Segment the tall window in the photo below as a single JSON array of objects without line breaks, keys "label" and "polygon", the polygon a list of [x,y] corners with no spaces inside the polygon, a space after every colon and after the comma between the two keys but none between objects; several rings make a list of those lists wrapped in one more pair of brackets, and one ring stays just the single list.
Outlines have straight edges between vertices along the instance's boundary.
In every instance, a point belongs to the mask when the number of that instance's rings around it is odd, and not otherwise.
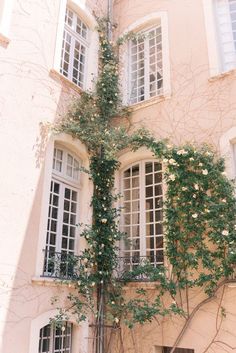
[{"label": "tall window", "polygon": [[216,9],[217,19],[218,23],[217,24],[219,36],[221,57],[222,61],[222,67],[224,71],[230,70],[236,67],[236,0],[216,0]]},{"label": "tall window", "polygon": [[39,340],[39,347],[38,352],[41,353],[71,353],[72,343],[72,324],[68,323],[64,323],[66,324],[61,328],[57,328],[52,325],[49,324],[40,329]]},{"label": "tall window", "polygon": [[163,75],[162,42],[162,31],[160,23],[158,26],[147,31],[138,34],[136,39],[131,40],[129,44],[129,64],[130,78],[129,85],[130,103],[132,104],[143,101],[152,97],[157,96],[163,93]]},{"label": "tall window", "polygon": [[162,165],[155,161],[142,161],[132,165],[123,172],[122,179],[124,200],[123,229],[127,235],[127,239],[124,243],[123,254],[126,264],[134,265],[139,263],[143,260],[148,260],[154,265],[163,264],[164,260],[163,247],[163,215],[162,172]]},{"label": "tall window", "polygon": [[78,222],[78,209],[79,163],[78,159],[73,154],[61,147],[55,147],[53,160],[51,185],[49,203],[47,231],[45,255],[44,275],[48,275],[59,276],[63,274],[68,275],[69,267],[68,258],[74,255],[76,238],[76,225]]},{"label": "tall window", "polygon": [[63,38],[61,58],[61,63],[60,72],[66,77],[80,87],[84,88],[85,77],[86,71],[86,62],[88,46],[88,29],[86,25],[79,17],[75,12],[68,8],[66,8],[65,23]]},{"label": "tall window", "polygon": [[0,0],[0,42],[4,42],[7,43],[8,41],[9,32],[10,26],[10,22],[12,13],[13,5],[13,0]]}]

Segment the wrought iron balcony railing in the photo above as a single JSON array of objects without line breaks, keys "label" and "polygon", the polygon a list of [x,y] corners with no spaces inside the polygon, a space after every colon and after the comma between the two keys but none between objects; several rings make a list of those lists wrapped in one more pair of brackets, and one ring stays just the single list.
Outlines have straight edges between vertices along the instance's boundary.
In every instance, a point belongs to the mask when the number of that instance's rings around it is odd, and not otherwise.
[{"label": "wrought iron balcony railing", "polygon": [[62,279],[74,279],[78,278],[80,261],[80,257],[70,253],[62,252],[56,252],[50,249],[45,249],[43,250],[44,254],[44,261],[43,272],[42,276],[45,277],[57,278]]},{"label": "wrought iron balcony railing", "polygon": [[[79,276],[79,270],[81,263],[81,257],[76,255],[64,252],[56,252],[50,249],[51,250],[45,249],[47,250],[43,250],[44,254],[44,264],[42,276],[47,277],[55,278],[65,280],[71,279],[72,280],[77,280]],[[152,269],[160,267],[163,264],[159,262],[158,263],[156,258],[152,257],[142,256],[134,256],[130,257],[119,257],[117,260],[117,266],[114,272],[114,276],[118,279],[130,282],[135,281],[150,281]]]},{"label": "wrought iron balcony railing", "polygon": [[115,272],[116,272],[116,277],[120,279],[121,280],[125,280],[130,282],[135,281],[150,281],[152,276],[150,276],[150,272],[151,273],[153,269],[160,268],[163,264],[163,262],[160,262],[160,259],[154,256],[133,256],[131,257],[119,257],[118,265]]}]

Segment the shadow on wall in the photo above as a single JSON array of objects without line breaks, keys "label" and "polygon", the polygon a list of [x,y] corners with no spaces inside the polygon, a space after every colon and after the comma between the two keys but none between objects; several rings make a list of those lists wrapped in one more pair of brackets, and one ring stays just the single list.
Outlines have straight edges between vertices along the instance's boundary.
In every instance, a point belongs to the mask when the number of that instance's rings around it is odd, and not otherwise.
[{"label": "shadow on wall", "polygon": [[[31,210],[24,213],[29,214],[28,220],[23,220],[27,224],[25,233],[21,238],[21,243],[16,246],[20,246],[18,264],[14,266],[14,258],[11,262],[11,253],[10,249],[5,249],[9,254],[9,264],[1,264],[1,273],[0,294],[2,299],[2,308],[4,319],[2,330],[2,341],[0,347],[0,351],[10,353],[29,352],[31,321],[42,313],[49,311],[58,306],[58,304],[51,305],[51,299],[60,293],[60,301],[62,307],[66,297],[66,289],[59,285],[45,285],[33,283],[32,279],[35,275],[36,263],[38,256],[43,256],[43,251],[40,255],[38,252],[38,242],[40,236],[44,236],[46,241],[46,234],[40,234],[40,222],[45,168],[44,161],[49,139],[50,124],[39,123],[39,136],[32,147],[35,151],[35,160],[32,160],[31,170],[40,169],[39,177],[34,189],[34,195],[32,192]],[[54,114],[54,121],[57,121],[58,117],[63,115],[69,102],[71,101],[71,92],[66,88],[61,90],[59,101],[57,108]],[[21,190],[21,179],[17,180],[19,187],[17,196],[23,200],[25,197],[23,187]],[[19,147],[19,159],[21,151]],[[16,212],[22,212],[16,208]],[[38,336],[33,338],[38,340]]]}]

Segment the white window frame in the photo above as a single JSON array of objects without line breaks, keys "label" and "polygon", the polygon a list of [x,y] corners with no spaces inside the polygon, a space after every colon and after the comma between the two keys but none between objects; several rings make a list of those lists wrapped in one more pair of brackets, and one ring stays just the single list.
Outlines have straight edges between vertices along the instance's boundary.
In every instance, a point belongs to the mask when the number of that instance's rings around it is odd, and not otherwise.
[{"label": "white window frame", "polygon": [[[136,98],[138,99],[132,99],[132,92],[133,88],[131,83],[132,81],[132,76],[134,73],[134,71],[140,71],[137,69],[133,71],[132,66],[136,63],[132,61],[132,53],[134,40],[129,40],[129,89],[128,87],[129,95],[129,104],[136,104],[154,97],[162,95],[163,91],[163,62],[162,45],[163,41],[162,36],[162,28],[160,23],[155,26],[145,30],[145,31],[137,33],[137,36],[144,36],[142,42],[144,48],[143,53],[144,58],[136,62],[137,67],[141,61],[143,63],[144,77],[142,78],[144,82],[143,89],[144,89],[143,94],[143,99],[139,99],[139,95],[137,91]],[[161,37],[161,41],[156,44],[155,49],[156,54],[161,52],[161,58],[160,62],[161,68],[157,69],[156,74],[161,72],[161,80],[156,77],[154,82],[156,85],[161,81],[161,88],[156,88],[156,94],[152,94],[150,87],[151,83],[150,78],[151,71],[150,66],[150,33],[154,31],[158,31],[159,30],[160,32],[159,36]],[[136,82],[137,80],[136,89],[138,92],[139,88],[138,81],[140,80],[140,76],[137,75]],[[158,45],[161,45],[161,51],[156,50]],[[152,65],[158,66],[158,60]],[[156,40],[156,36],[152,39]],[[139,41],[138,37],[137,37],[136,41]],[[138,50],[136,54],[138,56]]]},{"label": "white window frame", "polygon": [[[219,25],[217,12],[216,8],[217,0],[202,0],[202,5],[204,13],[205,25],[208,53],[209,69],[210,77],[214,77],[228,72],[231,70],[236,68],[236,50],[234,50],[235,54],[235,64],[230,67],[226,67],[224,55],[222,49],[221,34],[219,29]],[[231,27],[231,20],[229,17],[229,22],[227,25]],[[229,1],[225,0],[223,1]]]},{"label": "white window frame", "polygon": [[[78,247],[77,243],[79,234],[78,233],[78,229],[75,225],[74,246],[73,250],[69,248],[67,243],[67,249],[62,248],[62,238],[67,238],[67,242],[71,241],[71,236],[63,237],[63,219],[65,210],[64,209],[65,196],[64,194],[67,187],[71,192],[75,191],[77,195],[76,206],[76,219],[75,224],[80,223],[79,222],[80,193],[80,174],[78,170],[78,178],[74,179],[67,175],[67,167],[68,155],[75,159],[81,166],[81,161],[74,153],[67,149],[63,146],[59,144],[55,144],[53,152],[51,186],[55,184],[55,183],[59,185],[58,203],[58,207],[53,207],[57,209],[57,218],[55,219],[56,225],[56,231],[52,232],[47,228],[47,238],[45,242],[45,262],[43,272],[44,276],[53,276],[54,274],[47,270],[50,268],[50,258],[51,250],[48,250],[54,248],[55,257],[55,261],[57,260],[57,256],[62,252],[67,254],[76,255],[76,250]],[[59,151],[58,150],[62,151],[61,171],[54,169],[55,151]],[[50,244],[50,240],[53,232],[55,236],[55,246]],[[49,225],[52,220],[48,214],[47,220]],[[48,208],[52,213],[53,206],[52,208],[48,201]],[[50,200],[53,196],[50,188]],[[69,216],[67,217],[71,217],[71,212],[68,212]],[[68,222],[68,228],[72,225]],[[59,264],[60,266],[60,258],[58,258]],[[53,270],[58,271],[58,268]]]},{"label": "white window frame", "polygon": [[[28,353],[38,353],[39,347],[39,337],[40,329],[45,326],[49,323],[51,318],[55,317],[58,313],[58,309],[55,308],[44,312],[38,315],[36,306],[32,312],[32,318],[30,326],[29,343],[29,348]],[[89,324],[88,320],[79,324],[78,324],[73,316],[69,318],[69,323],[73,324],[72,335],[72,353],[78,353],[83,346],[84,352],[88,352],[89,346],[89,341],[87,338],[89,335]],[[64,293],[64,296],[66,300],[66,293]],[[48,302],[48,307],[52,306]]]},{"label": "white window frame", "polygon": [[67,7],[71,8],[86,25],[89,30],[89,34],[87,40],[88,44],[87,53],[87,58],[84,81],[83,90],[92,89],[94,84],[94,78],[96,78],[98,70],[98,55],[99,41],[98,34],[96,30],[97,23],[94,17],[90,12],[83,0],[60,0],[60,6],[58,18],[57,34],[56,37],[55,51],[53,63],[53,67],[50,74],[58,76],[64,80],[61,81],[66,82],[72,85],[71,87],[77,89],[82,89],[70,80],[65,76],[60,73],[61,62],[62,48],[64,28],[66,9]]},{"label": "white window frame", "polygon": [[[233,34],[232,21],[230,7],[229,0],[215,0],[215,7],[216,25],[218,36],[221,64],[222,70],[223,72],[235,69],[236,65],[236,47],[235,49],[236,37],[234,41]],[[225,9],[224,18],[220,13],[220,7]],[[224,33],[222,33],[221,28],[224,28]],[[219,3],[220,2],[223,4],[219,5]],[[236,2],[234,4],[236,7]],[[221,16],[221,21],[220,19]]]},{"label": "white window frame", "polygon": [[1,0],[0,11],[0,42],[2,42],[6,44],[8,44],[9,40],[10,25],[12,13],[13,8],[14,0]]},{"label": "white window frame", "polygon": [[[154,251],[155,255],[154,256],[155,258],[153,262],[154,266],[163,265],[164,263],[164,246],[163,225],[163,221],[158,220],[157,222],[146,222],[146,212],[149,212],[145,205],[146,199],[145,190],[147,186],[146,183],[146,175],[145,168],[147,163],[156,163],[161,164],[158,160],[154,159],[146,159],[142,160],[139,160],[130,164],[126,166],[121,171],[120,175],[121,191],[123,195],[123,202],[127,201],[124,195],[125,190],[124,187],[124,173],[129,169],[135,166],[139,165],[139,216],[139,230],[140,250],[125,250],[124,241],[121,242],[120,251],[120,255],[126,263],[125,254],[131,253],[129,257],[134,265],[136,260],[132,261],[132,253],[134,253],[139,252],[138,256],[142,262],[142,258],[148,258],[147,251]],[[148,223],[153,223],[153,229],[157,223],[161,224],[162,228],[162,234],[157,235],[155,229],[153,236],[155,242],[157,237],[162,238],[162,242],[163,246],[160,248],[154,245],[153,249],[148,249],[146,244],[147,236],[146,227]],[[151,197],[155,204],[155,197],[160,198],[163,204],[163,197],[164,192],[163,183],[163,168],[161,171],[162,175],[162,179],[161,183],[155,185],[161,185],[162,193],[161,195],[158,195],[153,192],[153,197],[149,196]],[[121,227],[122,231],[125,231],[125,217],[126,213],[124,209],[123,214],[122,212]],[[159,250],[163,252],[163,262],[156,261],[156,254]],[[157,209],[163,214],[163,205]],[[153,205],[153,213],[156,213],[156,209]],[[148,187],[154,187],[155,182]],[[129,211],[130,215],[133,215],[132,211]],[[130,191],[132,194],[132,187]],[[131,221],[130,225],[133,226]]]},{"label": "white window frame", "polygon": [[[34,282],[42,282],[42,274],[44,266],[44,258],[43,249],[45,249],[47,228],[49,199],[52,174],[52,168],[54,148],[56,146],[61,146],[74,153],[81,162],[82,167],[89,170],[89,158],[87,150],[85,146],[81,141],[73,139],[69,134],[61,133],[51,137],[48,142],[46,150],[44,151],[42,167],[42,179],[40,179],[40,193],[41,197],[40,200],[41,206],[39,206],[40,212],[40,219],[38,232],[35,230],[38,234],[37,256],[35,260],[35,270],[33,278]],[[79,192],[80,196],[79,203],[79,211],[78,219],[79,223],[88,224],[92,223],[92,211],[90,206],[93,189],[91,181],[87,173],[80,173],[80,188]],[[78,255],[86,246],[86,240],[79,237],[80,230],[78,227],[78,233],[75,254]],[[84,207],[80,207],[81,204]]]},{"label": "white window frame", "polygon": [[[149,29],[154,28],[159,24],[160,24],[162,32],[162,59],[163,81],[162,94],[146,99],[143,101],[133,104],[142,104],[142,103],[154,100],[154,101],[164,97],[168,98],[171,94],[170,71],[169,31],[168,24],[168,16],[166,11],[161,11],[157,12],[153,12],[150,14],[139,19],[126,28],[122,35],[124,35],[130,32],[136,32],[134,33],[144,32]],[[123,104],[130,104],[130,84],[129,67],[130,63],[129,52],[129,42],[122,51],[120,59],[124,67],[124,69],[121,74],[121,80],[123,95]]]},{"label": "white window frame", "polygon": [[[48,324],[44,326],[40,329],[39,336],[39,348],[38,353],[72,353],[72,342],[73,324],[69,322],[65,322],[62,327],[63,328],[57,328],[52,324]],[[43,346],[42,342],[45,340],[49,340],[49,348],[46,352],[42,350]],[[62,346],[58,349],[55,348],[55,342],[59,337],[62,343]],[[68,342],[68,337],[69,339],[69,347],[63,348],[63,344],[66,339]],[[45,336],[43,336],[45,328],[49,330],[49,335]],[[67,331],[69,328],[69,332]],[[59,331],[59,335],[58,333],[57,331]]]},{"label": "white window frame", "polygon": [[225,160],[225,168],[227,175],[228,178],[232,180],[232,179],[236,179],[236,126],[235,126],[226,131],[220,138],[220,142],[219,140],[220,145],[220,149],[221,155]]},{"label": "white window frame", "polygon": [[[60,73],[72,82],[74,83],[82,89],[84,89],[85,81],[87,74],[88,51],[89,43],[89,29],[87,26],[74,10],[68,6],[66,8],[66,16],[64,17],[69,17],[69,14],[72,14],[72,26],[69,26],[65,19],[64,21],[63,44],[62,43],[61,58]],[[64,70],[65,58],[64,59],[65,53],[65,44],[67,36],[69,36],[71,41],[70,45],[70,49],[68,54],[69,58],[67,75]],[[78,20],[81,21],[82,26],[83,26],[86,33],[86,37],[83,36],[76,32],[76,24]],[[76,69],[74,65],[75,56],[74,58],[75,47],[76,43],[79,43],[80,50],[79,51],[78,66]],[[78,70],[78,75],[76,81],[73,73],[74,69]],[[80,60],[82,55],[85,58],[83,64]],[[78,77],[83,74],[83,80],[79,80]],[[84,65],[83,66],[83,70],[80,69],[80,64]],[[82,47],[84,51],[82,54]]]}]

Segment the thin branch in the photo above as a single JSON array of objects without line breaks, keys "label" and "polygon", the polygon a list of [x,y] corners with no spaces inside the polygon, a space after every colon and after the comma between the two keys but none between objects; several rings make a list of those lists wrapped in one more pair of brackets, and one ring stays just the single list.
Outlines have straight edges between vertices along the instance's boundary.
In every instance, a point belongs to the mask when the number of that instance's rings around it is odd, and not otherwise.
[{"label": "thin branch", "polygon": [[200,308],[212,300],[219,289],[223,286],[228,283],[234,282],[235,284],[236,280],[224,280],[220,283],[219,283],[214,292],[215,293],[201,302],[195,307],[186,321],[174,344],[170,352],[170,353],[174,353],[182,338],[189,326],[196,313],[197,313]]}]

